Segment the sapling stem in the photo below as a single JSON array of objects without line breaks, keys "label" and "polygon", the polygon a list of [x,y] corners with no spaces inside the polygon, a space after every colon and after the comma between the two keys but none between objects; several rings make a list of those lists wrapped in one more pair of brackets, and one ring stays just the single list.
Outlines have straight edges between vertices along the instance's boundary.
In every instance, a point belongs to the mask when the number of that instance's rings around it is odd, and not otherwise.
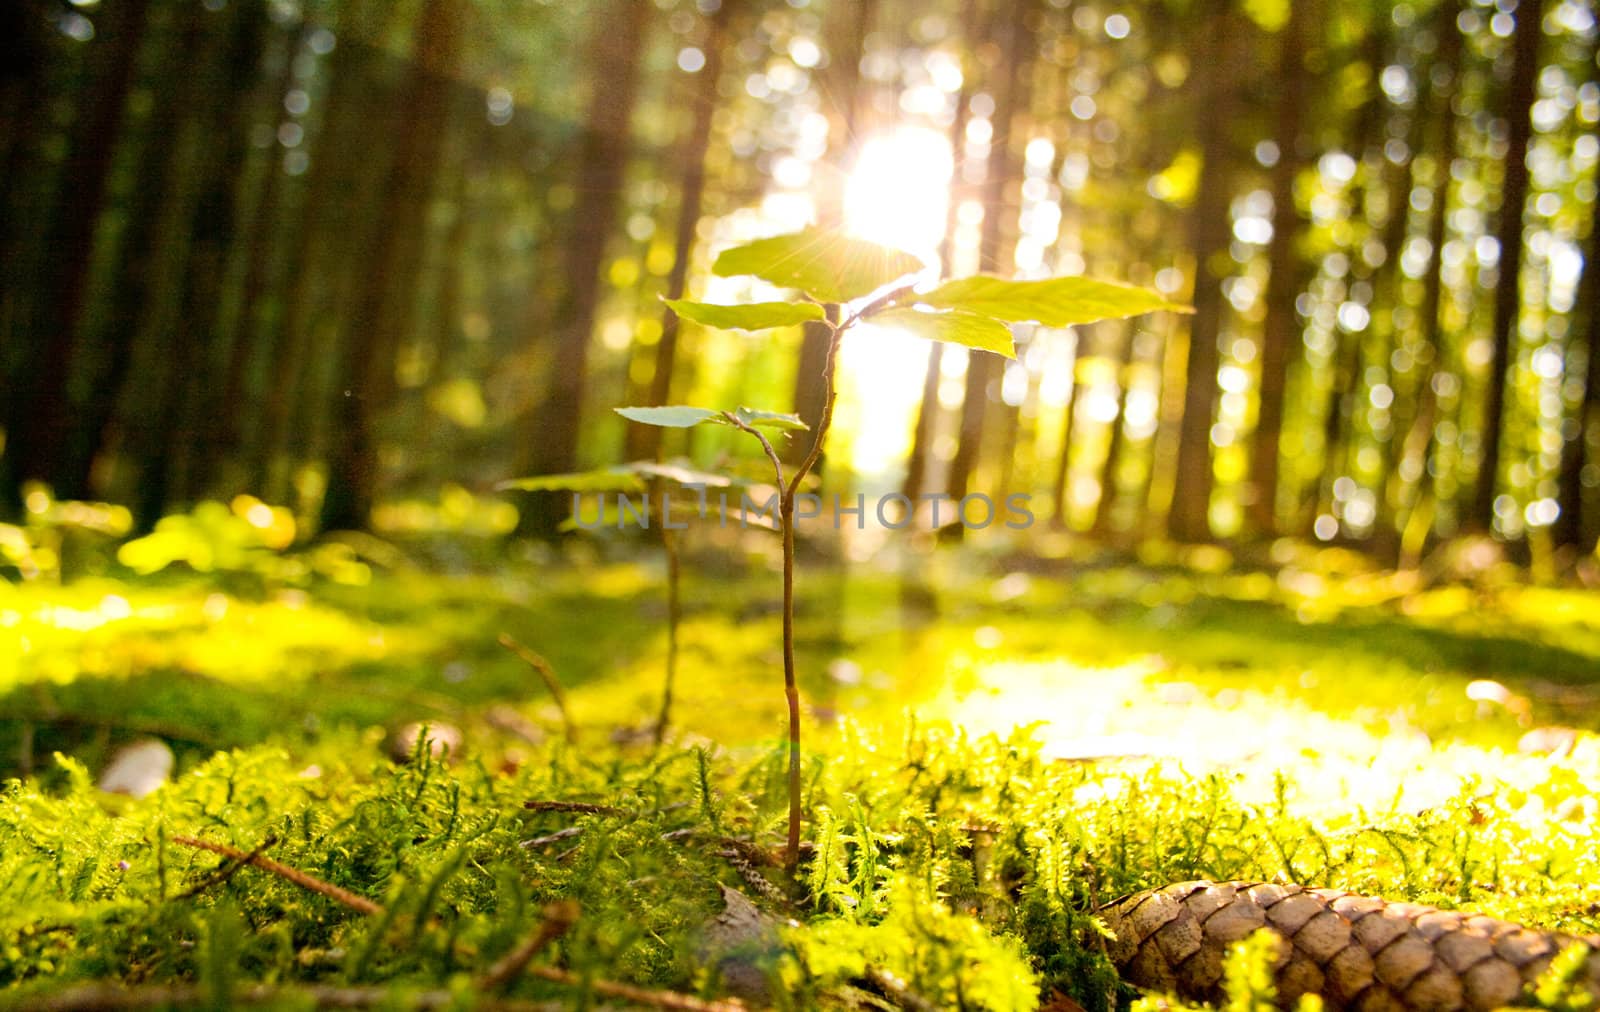
[{"label": "sapling stem", "polygon": [[801,770],[800,711],[794,644],[795,506],[799,488],[821,456],[834,411],[836,396],[836,365],[843,335],[867,314],[890,307],[912,287],[908,285],[893,290],[871,302],[840,323],[840,305],[832,303],[824,305],[830,336],[822,378],[825,391],[822,413],[807,455],[786,481],[780,458],[765,435],[730,412],[723,415],[736,428],[755,436],[772,464],[779,492],[779,514],[782,539],[783,585],[782,633],[785,686],[789,728],[788,785],[789,815],[784,867],[792,880],[799,865],[802,789]]},{"label": "sapling stem", "polygon": [[664,525],[666,492],[662,496],[664,507],[661,536],[666,555],[668,588],[668,635],[665,681],[661,705],[655,728],[655,743],[658,748],[662,744],[668,727],[673,698],[678,647],[678,628],[681,617],[679,589],[680,577],[680,562],[676,534]]}]

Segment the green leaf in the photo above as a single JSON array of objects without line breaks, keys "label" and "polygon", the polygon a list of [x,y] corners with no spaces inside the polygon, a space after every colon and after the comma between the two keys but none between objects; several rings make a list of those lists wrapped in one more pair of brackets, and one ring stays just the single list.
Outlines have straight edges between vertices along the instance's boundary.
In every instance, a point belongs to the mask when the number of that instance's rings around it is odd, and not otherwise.
[{"label": "green leaf", "polygon": [[627,407],[613,409],[621,416],[631,421],[659,427],[686,428],[705,422],[725,423],[718,411],[702,408],[686,406],[666,406],[662,407]]},{"label": "green leaf", "polygon": [[704,472],[678,464],[641,461],[626,466],[639,474],[648,477],[661,479],[683,485],[694,485],[708,487],[730,487],[736,484],[736,480],[727,476],[708,472]]},{"label": "green leaf", "polygon": [[864,296],[896,280],[925,269],[925,263],[909,253],[843,235],[833,230],[810,228],[800,232],[760,240],[724,251],[715,261],[712,272],[720,276],[754,275],[781,287],[798,288],[820,302],[842,303]]},{"label": "green leaf", "polygon": [[928,293],[916,297],[919,302],[938,308],[963,310],[1010,322],[1032,322],[1051,327],[1063,327],[1137,315],[1159,310],[1190,312],[1190,308],[1169,301],[1154,290],[1084,277],[1067,277],[1033,281],[1016,281],[981,275],[944,283]]},{"label": "green leaf", "polygon": [[927,339],[958,344],[999,354],[1008,358],[1015,358],[1013,337],[1007,325],[991,317],[961,310],[933,312],[898,306],[866,317],[874,325],[898,328]]},{"label": "green leaf", "polygon": [[824,309],[818,304],[806,302],[766,302],[737,305],[723,305],[663,298],[664,302],[681,318],[712,328],[754,331],[788,326],[825,318]]},{"label": "green leaf", "polygon": [[748,425],[772,427],[788,431],[804,431],[808,429],[807,425],[797,414],[776,412],[739,407],[734,413],[738,419]]},{"label": "green leaf", "polygon": [[572,473],[540,476],[504,481],[495,486],[497,490],[594,492],[618,491],[623,492],[643,491],[644,483],[635,469],[629,466],[624,466]]}]

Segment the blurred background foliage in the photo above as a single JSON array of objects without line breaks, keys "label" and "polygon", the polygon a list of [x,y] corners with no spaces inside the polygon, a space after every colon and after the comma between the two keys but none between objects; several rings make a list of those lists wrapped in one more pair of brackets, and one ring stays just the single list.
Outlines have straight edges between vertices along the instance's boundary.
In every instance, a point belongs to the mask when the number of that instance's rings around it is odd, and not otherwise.
[{"label": "blurred background foliage", "polygon": [[1299,538],[1350,545],[1405,566],[1460,534],[1492,534],[1547,573],[1592,555],[1600,529],[1596,184],[1600,147],[1595,11],[1590,0],[1447,0],[1407,2],[1105,0],[596,0],[573,4],[484,0],[28,0],[6,5],[0,108],[0,506],[6,567],[38,567],[23,531],[63,503],[110,502],[81,523],[156,535],[123,561],[149,569],[183,536],[157,520],[214,499],[182,524],[227,523],[269,539],[458,523],[487,534],[554,532],[568,503],[550,494],[516,498],[519,515],[470,503],[502,479],[673,453],[707,465],[752,452],[726,433],[629,431],[608,409],[618,403],[754,403],[816,417],[821,336],[798,326],[772,340],[678,324],[656,296],[771,297],[756,284],[708,277],[709,256],[730,243],[819,221],[913,250],[954,273],[1096,274],[1154,286],[1198,310],[1065,330],[1021,326],[1016,364],[875,331],[848,341],[824,484],[842,493],[1032,493],[1039,526],[1119,543]]}]

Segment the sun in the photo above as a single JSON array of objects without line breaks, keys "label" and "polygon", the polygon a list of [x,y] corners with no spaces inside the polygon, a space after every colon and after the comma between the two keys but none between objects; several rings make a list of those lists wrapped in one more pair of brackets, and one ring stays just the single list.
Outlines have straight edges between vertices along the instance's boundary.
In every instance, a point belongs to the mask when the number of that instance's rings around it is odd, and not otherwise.
[{"label": "sun", "polygon": [[[866,139],[844,185],[844,227],[851,235],[913,253],[935,266],[946,229],[953,164],[951,148],[944,134],[925,127],[901,125]],[[850,433],[851,471],[867,479],[888,474],[900,466],[908,450],[910,434],[920,398],[928,351],[925,341],[888,328],[862,326],[841,348],[841,421]]]}]

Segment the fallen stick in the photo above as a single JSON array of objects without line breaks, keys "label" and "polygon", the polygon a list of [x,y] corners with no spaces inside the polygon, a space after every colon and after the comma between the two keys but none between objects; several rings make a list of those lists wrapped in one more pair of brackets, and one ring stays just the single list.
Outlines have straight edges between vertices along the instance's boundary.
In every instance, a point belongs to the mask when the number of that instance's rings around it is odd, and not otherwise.
[{"label": "fallen stick", "polygon": [[[25,1000],[0,1000],[0,1009],[27,1009],[31,1012],[112,1012],[179,1007],[208,1007],[216,996],[210,989],[196,985],[147,985],[129,988],[103,984],[90,984],[69,988],[51,995],[32,995]],[[235,989],[229,996],[232,1006],[279,1006],[309,999],[319,1009],[361,1009],[388,1005],[403,995],[405,1007],[424,1010],[459,1008],[459,994],[446,990],[427,990],[407,993],[384,987],[252,985]],[[571,1006],[565,1002],[513,1000],[479,995],[472,1006],[482,1012],[558,1012]]]},{"label": "fallen stick", "polygon": [[577,802],[529,800],[523,803],[523,808],[531,812],[546,813],[553,812],[617,816],[629,814],[625,809],[614,806]]},{"label": "fallen stick", "polygon": [[310,891],[320,894],[362,914],[375,915],[383,913],[383,908],[374,902],[296,869],[263,856],[258,852],[245,852],[231,846],[179,835],[169,838],[175,843],[212,852],[265,870]]},{"label": "fallen stick", "polygon": [[574,901],[567,900],[552,904],[546,908],[543,920],[527,939],[504,956],[479,979],[480,990],[492,993],[502,991],[520,976],[533,956],[569,930],[577,920],[579,909]]},{"label": "fallen stick", "polygon": [[742,1003],[730,1001],[708,1001],[677,992],[645,989],[610,981],[594,979],[586,980],[579,975],[553,967],[540,966],[528,970],[529,974],[553,982],[574,986],[586,987],[595,994],[677,1012],[746,1012],[746,1007]]},{"label": "fallen stick", "polygon": [[215,872],[179,895],[177,899],[191,898],[216,886],[226,883],[241,869],[277,842],[277,836],[269,834],[260,845],[243,858],[231,858]]}]

